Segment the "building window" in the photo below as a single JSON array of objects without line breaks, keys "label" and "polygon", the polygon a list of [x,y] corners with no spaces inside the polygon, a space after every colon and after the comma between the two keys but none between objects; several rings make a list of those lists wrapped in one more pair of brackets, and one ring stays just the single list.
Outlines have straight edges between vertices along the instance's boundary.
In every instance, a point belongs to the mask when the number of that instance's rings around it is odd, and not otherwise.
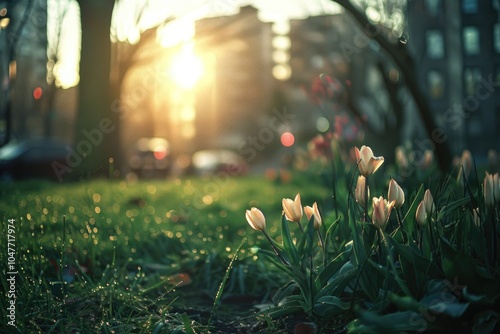
[{"label": "building window", "polygon": [[478,12],[478,1],[476,0],[462,0],[462,9],[464,13],[469,14],[473,14]]},{"label": "building window", "polygon": [[479,32],[477,28],[477,27],[472,26],[468,26],[463,28],[463,37],[464,51],[466,55],[476,55],[480,53],[480,49]]},{"label": "building window", "polygon": [[432,70],[428,72],[427,79],[429,89],[429,93],[432,98],[440,98],[443,96],[444,92],[444,79],[442,73],[438,71]]},{"label": "building window", "polygon": [[425,2],[425,6],[428,13],[432,16],[437,16],[440,14],[441,10],[441,0],[426,0]]},{"label": "building window", "polygon": [[481,77],[481,72],[479,68],[475,67],[470,67],[465,69],[464,74],[464,87],[465,95],[468,96],[473,96],[475,93],[477,86],[480,81]]},{"label": "building window", "polygon": [[493,27],[493,42],[494,48],[497,53],[500,53],[500,25],[499,23],[495,23]]},{"label": "building window", "polygon": [[427,55],[431,58],[439,59],[444,57],[444,44],[443,35],[441,31],[439,30],[429,30],[426,34],[426,43]]}]

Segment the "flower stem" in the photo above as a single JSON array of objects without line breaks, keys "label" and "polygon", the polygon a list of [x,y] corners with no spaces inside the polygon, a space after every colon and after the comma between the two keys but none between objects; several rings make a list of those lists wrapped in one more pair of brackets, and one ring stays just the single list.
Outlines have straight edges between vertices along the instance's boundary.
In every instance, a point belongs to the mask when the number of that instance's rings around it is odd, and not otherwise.
[{"label": "flower stem", "polygon": [[326,250],[325,243],[319,229],[318,228],[317,232],[319,239],[322,250],[323,260],[323,267],[326,267]]},{"label": "flower stem", "polygon": [[396,214],[398,222],[399,227],[401,231],[403,239],[403,243],[406,244],[407,242],[406,235],[404,231],[403,230],[403,226],[400,213],[398,209],[396,207]]},{"label": "flower stem", "polygon": [[365,222],[367,221],[368,213],[368,177],[365,177],[365,182],[364,199],[364,214],[363,221]]},{"label": "flower stem", "polygon": [[[336,189],[336,173],[334,157],[333,151],[330,158],[331,162],[332,174],[332,191],[333,203],[336,217],[338,217],[338,207]],[[331,141],[329,145],[330,147],[330,151],[332,151],[331,143]]]},{"label": "flower stem", "polygon": [[284,265],[288,266],[289,265],[288,263],[282,256],[279,252],[275,245],[274,246],[274,241],[273,241],[265,230],[262,230],[263,233],[268,240],[272,247],[276,255]]},{"label": "flower stem", "polygon": [[303,231],[304,233],[304,229],[300,222],[301,221],[297,221],[297,223],[302,233]]},{"label": "flower stem", "polygon": [[381,229],[379,229],[377,227],[378,244],[379,252],[379,256],[380,264],[382,261],[382,233]]}]

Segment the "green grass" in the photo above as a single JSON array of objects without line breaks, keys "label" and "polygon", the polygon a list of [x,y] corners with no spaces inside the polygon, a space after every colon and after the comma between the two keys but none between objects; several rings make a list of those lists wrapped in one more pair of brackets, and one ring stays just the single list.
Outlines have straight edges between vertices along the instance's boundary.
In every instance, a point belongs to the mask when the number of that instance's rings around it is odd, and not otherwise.
[{"label": "green grass", "polygon": [[[244,218],[245,210],[256,205],[266,214],[270,234],[277,237],[281,213],[281,198],[292,198],[300,191],[304,206],[328,197],[327,189],[299,181],[282,184],[253,177],[213,178],[205,179],[180,179],[129,184],[123,181],[97,181],[58,185],[40,182],[31,182],[2,185],[0,203],[2,250],[0,256],[3,273],[7,265],[6,241],[8,219],[15,219],[16,281],[16,322],[18,333],[176,333],[204,333],[220,331],[232,321],[255,323],[255,310],[250,309],[251,304],[266,302],[284,279],[264,261],[258,261],[253,248],[261,244],[267,248],[262,235],[250,229]],[[219,304],[213,305],[231,259],[244,239],[244,243],[228,277]],[[2,332],[15,332],[11,326],[6,325],[8,300],[2,297]],[[175,286],[178,275],[191,278],[191,284]],[[9,288],[5,278],[0,284],[3,295]]]}]

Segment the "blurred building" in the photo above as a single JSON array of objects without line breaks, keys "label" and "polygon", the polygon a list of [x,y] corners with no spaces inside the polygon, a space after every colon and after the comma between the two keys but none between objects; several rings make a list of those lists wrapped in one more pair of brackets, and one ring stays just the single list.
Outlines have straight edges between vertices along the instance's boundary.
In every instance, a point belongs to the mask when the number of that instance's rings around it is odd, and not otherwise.
[{"label": "blurred building", "polygon": [[408,5],[409,47],[411,48],[422,85],[425,89],[436,115],[437,125],[446,130],[453,153],[457,153],[466,148],[479,155],[485,155],[489,148],[500,149],[500,143],[500,95],[498,91],[500,83],[500,21],[499,0],[482,1],[476,0],[448,1],[438,0],[409,0]]},{"label": "blurred building", "polygon": [[198,148],[204,148],[214,146],[238,146],[244,138],[237,136],[247,134],[252,124],[263,114],[270,111],[273,94],[274,80],[272,76],[272,65],[271,50],[272,29],[270,23],[262,22],[258,17],[258,10],[250,6],[240,8],[239,14],[233,15],[201,19],[196,22],[196,36],[195,41],[196,53],[203,59],[204,67],[204,74],[201,81],[198,85],[196,103],[196,139]]}]

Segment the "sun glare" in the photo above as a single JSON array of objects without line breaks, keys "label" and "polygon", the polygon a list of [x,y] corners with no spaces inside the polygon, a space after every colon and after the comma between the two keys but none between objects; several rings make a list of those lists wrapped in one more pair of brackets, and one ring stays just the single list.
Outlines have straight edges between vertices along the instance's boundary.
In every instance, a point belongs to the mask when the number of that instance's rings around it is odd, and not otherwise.
[{"label": "sun glare", "polygon": [[175,55],[171,65],[171,74],[173,79],[181,88],[188,89],[192,89],[196,83],[200,78],[203,72],[203,67],[202,62],[199,57],[195,55],[192,44],[189,44],[182,47],[181,51],[176,55]]}]

